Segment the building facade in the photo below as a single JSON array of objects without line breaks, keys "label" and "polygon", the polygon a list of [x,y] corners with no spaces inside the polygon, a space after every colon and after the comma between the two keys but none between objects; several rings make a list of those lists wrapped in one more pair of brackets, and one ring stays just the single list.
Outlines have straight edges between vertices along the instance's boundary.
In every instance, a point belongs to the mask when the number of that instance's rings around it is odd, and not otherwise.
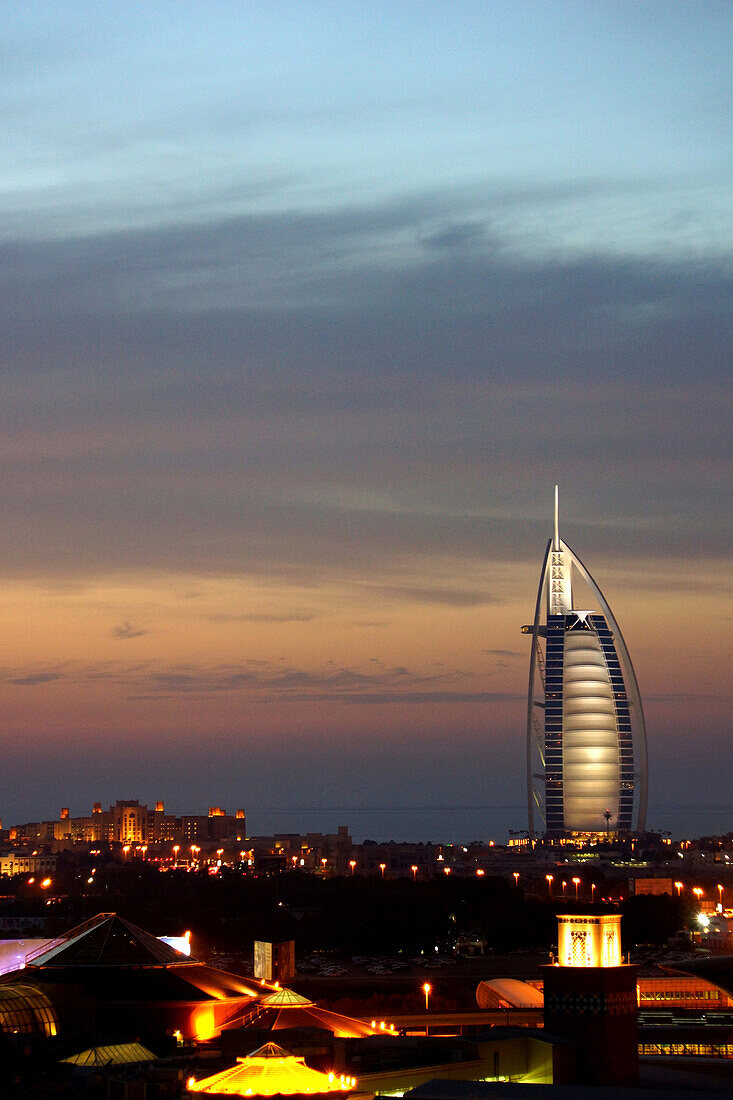
[{"label": "building facade", "polygon": [[[548,542],[541,573],[533,624],[521,629],[532,636],[527,717],[528,810],[530,835],[535,835],[538,817],[548,838],[643,830],[645,826],[647,786],[647,755],[643,710],[633,667],[619,627],[600,589],[576,554],[559,537],[556,486],[554,536]],[[575,606],[574,589],[577,574],[583,580],[598,609]]]},{"label": "building facade", "polygon": [[178,841],[182,846],[194,842],[216,842],[230,837],[238,842],[246,838],[246,820],[244,810],[238,808],[234,815],[229,815],[219,806],[210,807],[207,814],[171,815],[166,813],[163,801],[157,801],[154,808],[129,799],[118,801],[107,810],[102,809],[101,803],[94,803],[91,816],[71,817],[67,807],[62,808],[58,820],[35,822],[10,827],[8,840],[13,844],[52,844],[57,851],[76,844],[154,844]]}]

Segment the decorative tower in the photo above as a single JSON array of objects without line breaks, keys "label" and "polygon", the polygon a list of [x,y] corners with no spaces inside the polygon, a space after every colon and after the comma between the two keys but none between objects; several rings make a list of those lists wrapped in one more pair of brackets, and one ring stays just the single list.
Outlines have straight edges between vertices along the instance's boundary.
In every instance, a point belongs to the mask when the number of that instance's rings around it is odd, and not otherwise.
[{"label": "decorative tower", "polygon": [[628,1085],[638,1081],[638,1031],[637,966],[621,963],[620,914],[558,915],[558,962],[541,968],[544,986],[544,1024],[546,1030],[574,1041],[576,1050],[576,1072],[573,1084]]},{"label": "decorative tower", "polygon": [[[540,579],[533,624],[521,630],[532,635],[527,716],[528,811],[530,835],[536,835],[535,820],[539,815],[548,838],[631,831],[636,791],[636,830],[645,828],[647,792],[647,752],[643,710],[635,674],[621,631],[600,589],[579,558],[559,536],[558,490],[555,486],[554,533],[547,546]],[[573,571],[580,576],[600,610],[590,610],[573,605]]]}]

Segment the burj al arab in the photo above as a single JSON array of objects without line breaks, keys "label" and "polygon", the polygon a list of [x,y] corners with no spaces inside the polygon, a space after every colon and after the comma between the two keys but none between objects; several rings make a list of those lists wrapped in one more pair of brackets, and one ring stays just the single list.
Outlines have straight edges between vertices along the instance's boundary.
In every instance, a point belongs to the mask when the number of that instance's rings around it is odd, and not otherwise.
[{"label": "burj al arab", "polygon": [[[645,830],[648,781],[646,734],[642,704],[634,669],[618,623],[597,584],[575,552],[559,536],[558,491],[556,486],[554,536],[548,541],[541,572],[533,623],[521,628],[531,639],[527,716],[528,817],[531,837],[543,832],[549,840]],[[588,602],[578,604],[575,598],[578,585],[588,591]]]}]

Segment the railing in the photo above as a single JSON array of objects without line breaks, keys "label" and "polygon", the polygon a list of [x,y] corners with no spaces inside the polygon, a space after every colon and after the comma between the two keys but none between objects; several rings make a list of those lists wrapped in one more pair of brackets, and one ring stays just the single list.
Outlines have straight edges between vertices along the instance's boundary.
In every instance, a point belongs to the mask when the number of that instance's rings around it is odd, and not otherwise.
[{"label": "railing", "polygon": [[114,913],[101,913],[74,927],[67,932],[39,948],[34,949],[25,956],[25,964],[26,966],[43,955],[84,933],[104,920],[114,916]]}]

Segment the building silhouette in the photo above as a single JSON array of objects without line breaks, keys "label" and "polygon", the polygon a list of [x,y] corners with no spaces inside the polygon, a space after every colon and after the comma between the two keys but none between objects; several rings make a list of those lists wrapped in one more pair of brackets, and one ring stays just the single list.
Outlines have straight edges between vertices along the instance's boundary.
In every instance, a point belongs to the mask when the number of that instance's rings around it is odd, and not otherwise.
[{"label": "building silhouette", "polygon": [[[538,820],[549,839],[645,829],[648,778],[645,727],[642,705],[635,674],[621,631],[603,594],[581,560],[559,536],[557,490],[555,486],[555,529],[547,546],[541,573],[533,623],[521,629],[532,636],[527,711],[528,810],[530,835],[536,835]],[[579,575],[599,610],[575,604],[574,586]]]}]

